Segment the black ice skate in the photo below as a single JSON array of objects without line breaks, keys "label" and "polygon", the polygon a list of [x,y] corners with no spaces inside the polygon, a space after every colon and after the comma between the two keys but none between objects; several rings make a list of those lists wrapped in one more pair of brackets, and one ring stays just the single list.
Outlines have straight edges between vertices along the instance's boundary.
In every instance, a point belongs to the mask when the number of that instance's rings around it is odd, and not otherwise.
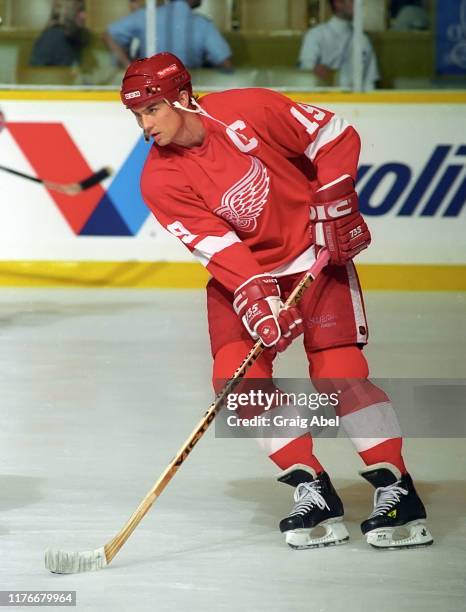
[{"label": "black ice skate", "polygon": [[[294,499],[295,503],[291,513],[279,523],[280,531],[286,534],[286,541],[289,546],[295,549],[317,548],[343,544],[349,540],[349,535],[343,522],[343,505],[332,484],[327,473],[323,472],[317,476],[313,469],[305,465],[295,464],[279,475],[278,480],[295,487]],[[314,537],[311,532],[318,526],[325,528],[324,535]]]},{"label": "black ice skate", "polygon": [[[378,549],[414,548],[433,544],[433,538],[425,524],[426,513],[424,506],[415,489],[410,474],[402,475],[396,467],[388,463],[380,463],[368,467],[359,473],[376,488],[374,499],[374,508],[368,519],[362,522],[361,529],[369,544]],[[405,535],[400,535],[400,531],[407,531]]]}]

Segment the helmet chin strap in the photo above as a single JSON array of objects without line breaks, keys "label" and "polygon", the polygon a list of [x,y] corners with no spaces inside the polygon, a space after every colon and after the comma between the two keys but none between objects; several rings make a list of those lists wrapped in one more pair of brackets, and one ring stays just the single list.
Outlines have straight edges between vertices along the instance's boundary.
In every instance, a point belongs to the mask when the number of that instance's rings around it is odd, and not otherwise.
[{"label": "helmet chin strap", "polygon": [[179,110],[185,111],[185,112],[201,114],[206,114],[200,106],[196,101],[194,97],[193,96],[190,100],[191,104],[195,107],[194,109],[190,109],[186,107],[183,106],[180,102],[176,101],[172,103],[173,107]]},{"label": "helmet chin strap", "polygon": [[[166,99],[164,99],[167,104],[171,105],[176,109],[191,113],[199,114],[203,114],[215,120],[215,119],[206,113],[200,106],[196,101],[193,96],[190,100],[191,104],[196,107],[193,109],[186,108],[177,101],[171,103]],[[147,135],[143,129],[144,139],[146,143],[150,142],[150,136]]]},{"label": "helmet chin strap", "polygon": [[[173,107],[186,112],[191,113],[200,114],[223,126],[227,131],[232,129],[227,124],[211,115],[204,109],[197,102],[193,96],[190,101],[195,108],[194,109],[190,109],[183,106],[177,101],[173,102]],[[238,134],[240,138],[246,138],[243,134]]]},{"label": "helmet chin strap", "polygon": [[[188,113],[200,114],[223,126],[227,131],[231,131],[232,129],[229,125],[211,115],[204,109],[200,106],[194,97],[191,97],[190,101],[194,108],[192,109],[184,106],[178,101],[173,102],[172,105],[174,108]],[[238,132],[239,137],[247,140],[246,136]],[[149,140],[149,138],[144,134],[147,143]]]}]

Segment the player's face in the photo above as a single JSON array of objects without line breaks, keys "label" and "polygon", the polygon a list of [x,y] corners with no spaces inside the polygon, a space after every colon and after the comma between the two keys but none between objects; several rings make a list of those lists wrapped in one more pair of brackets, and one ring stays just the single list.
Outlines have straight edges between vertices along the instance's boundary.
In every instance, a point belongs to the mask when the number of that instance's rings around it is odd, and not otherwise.
[{"label": "player's face", "polygon": [[144,0],[129,0],[129,8],[130,12],[134,12],[142,8],[145,3]]},{"label": "player's face", "polygon": [[183,125],[183,120],[179,113],[170,105],[164,101],[158,101],[132,111],[147,140],[152,137],[157,145],[164,146],[174,142]]},{"label": "player's face", "polygon": [[336,14],[340,17],[344,19],[351,20],[353,17],[354,8],[353,4],[354,4],[353,0],[338,0],[336,3]]}]

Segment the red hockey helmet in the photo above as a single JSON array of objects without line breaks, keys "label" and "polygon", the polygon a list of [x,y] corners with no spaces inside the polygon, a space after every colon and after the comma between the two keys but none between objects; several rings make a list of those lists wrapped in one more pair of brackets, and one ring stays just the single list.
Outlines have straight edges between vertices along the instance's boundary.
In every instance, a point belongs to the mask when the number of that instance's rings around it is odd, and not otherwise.
[{"label": "red hockey helmet", "polygon": [[171,102],[177,101],[180,89],[186,89],[192,95],[191,75],[179,58],[169,52],[162,52],[151,57],[137,60],[130,64],[123,78],[120,94],[123,104],[129,109],[144,106],[151,102],[165,99]]}]

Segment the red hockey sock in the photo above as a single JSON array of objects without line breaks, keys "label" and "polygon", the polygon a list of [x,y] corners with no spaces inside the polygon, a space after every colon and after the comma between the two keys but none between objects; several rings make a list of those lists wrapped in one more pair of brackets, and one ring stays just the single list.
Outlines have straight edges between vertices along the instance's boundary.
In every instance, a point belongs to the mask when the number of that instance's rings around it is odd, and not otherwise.
[{"label": "red hockey sock", "polygon": [[[238,367],[251,349],[252,345],[244,340],[225,345],[218,350],[214,358],[213,369],[213,385],[216,392],[220,391],[223,387],[226,381],[231,378]],[[245,378],[262,379],[272,379],[272,364],[275,355],[273,351],[264,351],[245,375]]]},{"label": "red hockey sock", "polygon": [[[318,473],[322,472],[323,468],[313,453],[313,440],[309,433],[292,440],[277,438],[261,438],[256,441],[280,469],[284,470],[295,464],[301,464],[310,466]],[[213,371],[213,382],[216,393],[222,389],[227,379],[231,377],[250,349],[250,344],[240,341],[223,346],[215,355]],[[272,379],[272,368],[274,355],[273,351],[265,351],[250,369],[245,378],[250,379],[266,379],[260,386],[272,394],[275,388]],[[243,406],[240,411],[242,417],[249,418],[263,411],[256,406]],[[248,390],[247,379],[234,391],[243,392]]]},{"label": "red hockey sock", "polygon": [[311,379],[348,378],[367,378],[369,374],[369,370],[367,362],[360,348],[356,346],[343,346],[315,352],[309,352],[308,355]]},{"label": "red hockey sock", "polygon": [[364,451],[359,452],[359,455],[367,466],[373,465],[377,463],[389,463],[395,466],[400,470],[401,474],[405,474],[407,471],[402,455],[402,438],[392,438],[374,446]]},{"label": "red hockey sock", "polygon": [[285,470],[293,465],[298,464],[306,465],[314,469],[318,475],[325,470],[313,453],[313,442],[311,434],[307,433],[302,436],[291,441],[281,448],[268,456],[280,469]]},{"label": "red hockey sock", "polygon": [[377,387],[367,379],[369,372],[367,362],[361,350],[356,346],[346,346],[321,351],[309,354],[310,370],[314,386],[321,392],[332,392],[338,388],[340,392],[338,414],[342,417],[346,417],[346,424],[348,429],[354,428],[355,432],[351,438],[360,456],[366,465],[385,462],[395,465],[402,473],[406,473],[406,469],[402,455],[402,437],[395,436],[387,439],[379,438],[363,427],[364,435],[358,436],[358,420],[363,414],[359,411],[367,410],[367,418],[379,412],[382,420],[386,420],[389,424],[393,420],[392,431],[396,428],[397,421],[389,399],[383,390]]}]

